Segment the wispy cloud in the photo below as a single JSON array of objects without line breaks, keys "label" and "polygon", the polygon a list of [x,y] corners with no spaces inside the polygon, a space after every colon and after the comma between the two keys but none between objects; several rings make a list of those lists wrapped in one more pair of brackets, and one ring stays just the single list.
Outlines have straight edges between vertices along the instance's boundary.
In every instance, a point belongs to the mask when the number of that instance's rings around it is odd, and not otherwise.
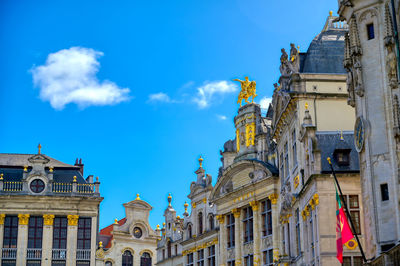
[{"label": "wispy cloud", "polygon": [[69,103],[75,103],[80,107],[112,105],[129,100],[129,94],[130,90],[127,88],[121,88],[113,82],[108,80],[100,81],[97,79],[96,75],[99,70],[100,66],[98,59],[104,53],[89,48],[77,47],[68,48],[48,55],[47,59],[44,65],[38,66],[31,69],[34,85],[40,88],[40,98],[44,101],[49,101],[51,105],[54,109],[61,110]]},{"label": "wispy cloud", "polygon": [[230,82],[224,81],[215,81],[211,82],[208,82],[204,83],[204,85],[197,88],[197,93],[193,100],[198,106],[201,110],[202,109],[209,107],[215,100],[216,95],[222,96],[229,93],[235,92],[237,89],[236,85]]},{"label": "wispy cloud", "polygon": [[272,98],[267,97],[263,97],[260,101],[260,105],[262,109],[268,109],[270,102],[271,104]]},{"label": "wispy cloud", "polygon": [[217,115],[217,118],[220,120],[225,120],[228,118],[224,115]]},{"label": "wispy cloud", "polygon": [[151,94],[149,96],[148,102],[163,102],[168,103],[172,102],[171,98],[165,93],[161,92],[153,94]]}]

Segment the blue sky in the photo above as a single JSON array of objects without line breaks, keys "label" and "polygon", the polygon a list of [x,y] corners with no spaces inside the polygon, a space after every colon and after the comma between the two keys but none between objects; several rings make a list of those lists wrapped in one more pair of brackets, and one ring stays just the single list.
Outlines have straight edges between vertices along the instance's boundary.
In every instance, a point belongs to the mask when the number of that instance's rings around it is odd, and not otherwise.
[{"label": "blue sky", "polygon": [[103,227],[125,216],[122,204],[134,199],[137,192],[154,207],[149,219],[152,226],[163,222],[162,214],[167,205],[167,194],[172,193],[174,207],[181,215],[190,184],[195,178],[194,172],[198,167],[197,159],[201,154],[204,158],[204,168],[216,181],[220,160],[219,152],[226,140],[234,137],[234,126],[232,120],[237,111],[237,86],[231,79],[247,76],[257,82],[257,102],[272,96],[273,86],[279,76],[279,60],[281,47],[289,50],[292,41],[304,51],[314,37],[322,28],[330,10],[337,11],[337,1],[299,0],[270,1],[266,0],[138,1],[73,0],[63,1],[42,1],[2,0],[0,4],[0,152],[19,153],[36,153],[38,142],[42,144],[43,153],[72,165],[77,157],[82,158],[85,165],[85,175],[100,176],[102,201],[99,226]]}]

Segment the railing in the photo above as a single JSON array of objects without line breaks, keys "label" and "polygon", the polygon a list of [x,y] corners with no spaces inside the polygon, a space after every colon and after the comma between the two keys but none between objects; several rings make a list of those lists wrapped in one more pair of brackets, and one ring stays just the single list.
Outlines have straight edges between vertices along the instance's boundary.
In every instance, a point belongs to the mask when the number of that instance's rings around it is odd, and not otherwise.
[{"label": "railing", "polygon": [[4,259],[16,259],[17,249],[18,248],[2,248],[2,254],[1,258]]},{"label": "railing", "polygon": [[76,258],[78,260],[90,260],[91,254],[91,250],[89,249],[77,249]]},{"label": "railing", "polygon": [[94,193],[94,184],[77,184],[77,192],[80,193]]},{"label": "railing", "polygon": [[42,255],[42,249],[34,248],[28,248],[27,251],[27,259],[41,259]]},{"label": "railing", "polygon": [[13,192],[22,191],[23,189],[23,182],[19,181],[5,181],[3,184],[3,189],[4,191]]},{"label": "railing", "polygon": [[67,252],[67,250],[65,249],[53,249],[52,252],[52,259],[55,260],[66,260]]},{"label": "railing", "polygon": [[59,193],[68,193],[72,192],[73,188],[73,185],[70,183],[53,183],[52,186],[52,192]]}]

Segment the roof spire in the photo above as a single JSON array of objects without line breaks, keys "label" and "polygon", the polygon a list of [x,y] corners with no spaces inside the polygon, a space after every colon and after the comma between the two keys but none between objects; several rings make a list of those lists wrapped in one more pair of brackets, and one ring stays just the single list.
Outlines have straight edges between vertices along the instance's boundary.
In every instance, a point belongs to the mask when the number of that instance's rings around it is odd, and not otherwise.
[{"label": "roof spire", "polygon": [[198,158],[199,163],[199,167],[202,168],[203,158],[200,156],[199,160]]},{"label": "roof spire", "polygon": [[41,149],[42,147],[40,143],[38,145],[38,154],[41,154]]},{"label": "roof spire", "polygon": [[169,205],[167,206],[172,207],[171,203],[172,199],[171,193],[169,193],[168,197],[168,201]]},{"label": "roof spire", "polygon": [[140,197],[139,196],[141,195],[137,194],[136,195],[136,199],[134,200],[140,200]]}]

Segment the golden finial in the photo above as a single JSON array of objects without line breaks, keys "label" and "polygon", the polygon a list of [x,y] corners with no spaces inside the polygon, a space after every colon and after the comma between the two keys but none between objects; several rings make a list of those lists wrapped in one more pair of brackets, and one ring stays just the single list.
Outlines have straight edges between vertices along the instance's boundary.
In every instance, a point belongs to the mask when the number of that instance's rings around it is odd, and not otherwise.
[{"label": "golden finial", "polygon": [[169,197],[167,197],[169,205],[167,206],[171,206],[172,197],[170,192],[168,196]]},{"label": "golden finial", "polygon": [[160,225],[158,224],[157,223],[156,230],[160,230]]},{"label": "golden finial", "polygon": [[1,173],[0,176],[0,180],[3,180],[3,175],[5,174]]},{"label": "golden finial", "polygon": [[201,169],[202,167],[203,159],[200,155],[200,158],[198,159],[200,167]]},{"label": "golden finial", "polygon": [[28,166],[24,166],[24,172],[28,172],[27,171]]},{"label": "golden finial", "polygon": [[42,147],[40,143],[38,145],[38,154],[41,154],[41,149]]},{"label": "golden finial", "polygon": [[99,248],[102,248],[103,246],[103,242],[101,241],[99,241]]},{"label": "golden finial", "polygon": [[54,167],[49,167],[49,172],[51,172],[52,173],[54,169]]},{"label": "golden finial", "polygon": [[96,176],[96,182],[99,182],[99,178],[100,177]]},{"label": "golden finial", "polygon": [[329,157],[327,157],[327,160],[330,165],[331,163],[331,158]]},{"label": "golden finial", "polygon": [[333,15],[333,11],[329,11],[329,16],[332,17]]},{"label": "golden finial", "polygon": [[165,227],[165,222],[162,223],[163,227]]},{"label": "golden finial", "polygon": [[340,140],[344,140],[343,133],[342,129],[340,132]]},{"label": "golden finial", "polygon": [[118,220],[117,217],[114,221],[114,224],[118,224]]},{"label": "golden finial", "polygon": [[297,48],[299,54],[300,52],[300,46],[298,44]]},{"label": "golden finial", "polygon": [[180,219],[180,216],[179,215],[175,218]]},{"label": "golden finial", "polygon": [[76,183],[77,181],[77,177],[75,176],[73,176],[73,182]]},{"label": "golden finial", "polygon": [[305,109],[308,110],[308,106],[309,106],[307,102],[305,104]]},{"label": "golden finial", "polygon": [[136,199],[134,200],[140,200],[139,194],[136,194]]}]

